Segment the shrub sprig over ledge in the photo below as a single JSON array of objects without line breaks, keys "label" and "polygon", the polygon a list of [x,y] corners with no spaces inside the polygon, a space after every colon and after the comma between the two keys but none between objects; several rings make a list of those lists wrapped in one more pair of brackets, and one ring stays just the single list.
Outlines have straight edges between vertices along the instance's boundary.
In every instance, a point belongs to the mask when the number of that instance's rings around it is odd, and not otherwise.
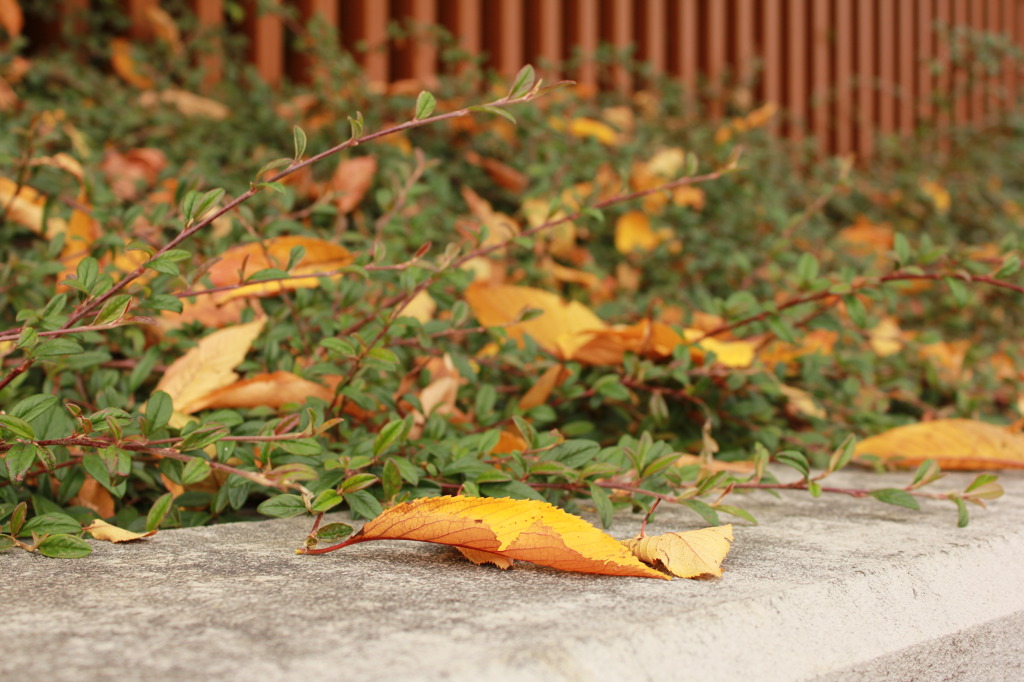
[{"label": "shrub sprig over ledge", "polygon": [[[740,493],[765,489],[853,495],[916,509],[922,498],[950,501],[966,525],[968,503],[982,504],[1002,493],[992,474],[982,473],[965,489],[943,489],[941,468],[991,470],[1024,464],[1024,438],[1010,427],[1022,414],[1019,326],[1022,143],[1015,118],[986,135],[953,130],[945,153],[928,130],[859,168],[779,141],[763,129],[776,112],[766,106],[714,123],[670,83],[628,99],[584,100],[567,83],[544,85],[527,66],[490,101],[478,94],[486,76],[443,80],[434,93],[370,95],[348,59],[336,58],[311,90],[273,93],[254,82],[201,96],[198,76],[174,50],[128,48],[108,71],[41,57],[12,77],[22,44],[15,38],[0,53],[0,64],[14,96],[0,140],[0,438],[0,547],[18,546],[60,557],[87,553],[81,530],[99,518],[134,532],[252,518],[255,510],[278,517],[343,508],[368,519],[400,501],[444,495],[532,498],[597,513],[607,526],[615,510],[679,502],[713,525],[725,514],[752,524]],[[827,476],[853,462],[916,467],[903,488],[849,489],[830,485]],[[54,88],[73,68],[83,89]]]}]

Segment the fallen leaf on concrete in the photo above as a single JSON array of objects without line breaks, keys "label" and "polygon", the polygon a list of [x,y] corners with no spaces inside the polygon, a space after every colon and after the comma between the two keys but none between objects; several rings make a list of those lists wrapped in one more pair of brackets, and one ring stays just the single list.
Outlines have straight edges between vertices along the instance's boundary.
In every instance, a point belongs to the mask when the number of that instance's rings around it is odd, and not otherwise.
[{"label": "fallen leaf on concrete", "polygon": [[669,579],[666,575],[641,563],[620,542],[581,519],[543,501],[445,496],[419,499],[395,506],[369,522],[358,532],[343,543],[320,551],[337,549],[352,544],[375,540],[417,540],[456,547],[475,563],[491,562],[505,569],[516,559],[566,571],[608,575]]},{"label": "fallen leaf on concrete", "polygon": [[943,419],[898,427],[859,442],[855,450],[855,456],[874,455],[890,464],[907,467],[916,466],[928,459],[935,459],[942,469],[957,470],[1024,469],[1024,435],[993,424],[970,419]]},{"label": "fallen leaf on concrete", "polygon": [[622,543],[639,559],[654,566],[663,568],[677,577],[686,578],[697,578],[703,576],[713,576],[720,577],[722,573],[721,564],[730,549],[730,544],[733,539],[732,524],[683,532],[633,538]]},{"label": "fallen leaf on concrete", "polygon": [[128,542],[137,540],[155,535],[159,531],[155,530],[144,533],[140,533],[132,532],[110,524],[100,519],[97,519],[88,526],[83,527],[83,530],[87,531],[92,535],[94,539],[116,543]]},{"label": "fallen leaf on concrete", "polygon": [[154,390],[162,390],[171,397],[175,412],[187,415],[199,410],[203,400],[211,393],[235,382],[239,376],[232,369],[242,362],[256,338],[262,330],[267,318],[261,318],[249,323],[233,326],[214,332],[200,340],[198,344],[172,363],[168,368]]}]

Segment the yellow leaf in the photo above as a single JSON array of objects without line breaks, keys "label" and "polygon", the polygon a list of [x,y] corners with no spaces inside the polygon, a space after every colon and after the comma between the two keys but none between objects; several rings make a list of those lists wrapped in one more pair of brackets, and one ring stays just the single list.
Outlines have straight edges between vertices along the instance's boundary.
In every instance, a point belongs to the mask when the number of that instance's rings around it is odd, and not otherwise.
[{"label": "yellow leaf", "polygon": [[921,190],[931,201],[935,208],[937,213],[942,214],[948,213],[951,205],[951,198],[949,192],[941,185],[934,181],[928,180],[923,180],[918,183]]},{"label": "yellow leaf", "polygon": [[209,394],[235,382],[239,376],[232,369],[241,363],[265,325],[266,318],[260,318],[252,322],[223,329],[212,333],[201,340],[197,345],[175,361],[168,367],[155,389],[164,391],[171,397],[175,411],[182,414],[190,414],[201,409],[202,402]]},{"label": "yellow leaf", "polygon": [[[305,254],[291,271],[291,276],[329,272],[340,269],[350,264],[355,259],[345,247],[317,238],[297,236],[282,236],[259,242],[250,243],[228,249],[207,273],[215,287],[229,286],[238,284],[254,273],[269,268],[283,269],[287,266],[291,250],[298,245],[305,249]],[[319,287],[319,278],[310,276],[287,280],[248,284],[231,290],[214,294],[215,301],[220,304],[233,299],[251,296],[272,296],[287,290]]]},{"label": "yellow leaf", "polygon": [[155,535],[159,531],[155,530],[144,533],[132,532],[107,523],[101,519],[97,519],[88,526],[83,527],[83,531],[87,531],[97,540],[108,541],[114,543],[130,542]]},{"label": "yellow leaf", "polygon": [[[738,368],[749,367],[754,361],[757,347],[755,343],[743,340],[729,341],[724,341],[711,337],[703,339],[696,343],[696,347],[702,351],[714,353],[717,362],[727,367]],[[695,329],[684,329],[684,336],[689,342],[704,336],[704,331]],[[703,352],[700,359],[703,360]]]},{"label": "yellow leaf", "polygon": [[19,187],[17,183],[4,177],[0,177],[0,206],[6,207],[6,217],[10,220],[21,225],[42,236],[52,237],[55,233],[63,232],[67,225],[55,218],[49,218],[45,230],[43,226],[43,217],[46,200],[46,196],[32,188],[25,185]]},{"label": "yellow leaf", "polygon": [[437,307],[437,304],[427,291],[424,290],[415,295],[409,302],[401,312],[401,315],[413,318],[424,324],[432,320]]},{"label": "yellow leaf", "polygon": [[886,357],[900,352],[904,345],[904,335],[896,319],[890,316],[882,318],[876,326],[868,331],[868,344],[879,357]]},{"label": "yellow leaf", "polygon": [[[576,350],[588,340],[584,332],[606,329],[606,325],[589,308],[575,301],[567,302],[555,294],[534,288],[508,285],[492,286],[474,283],[467,288],[465,295],[467,301],[480,323],[485,326],[504,326],[511,337],[522,343],[525,336],[530,336],[546,351],[563,359],[571,358]],[[513,323],[528,309],[540,309],[544,313],[531,320]]]},{"label": "yellow leaf", "polygon": [[859,442],[854,450],[857,456],[874,455],[891,464],[910,467],[915,466],[928,459],[935,459],[942,469],[963,470],[1013,469],[1024,468],[1024,435],[989,423],[966,419],[943,419],[898,427]]},{"label": "yellow leaf", "polygon": [[684,532],[634,538],[623,543],[627,547],[641,560],[655,566],[660,566],[674,575],[684,578],[697,578],[703,576],[713,576],[720,577],[722,573],[721,564],[728,552],[733,538],[732,525],[727,525]]},{"label": "yellow leaf", "polygon": [[505,213],[494,211],[490,203],[468,187],[463,187],[460,192],[473,214],[487,230],[487,237],[481,242],[481,246],[492,246],[506,243],[520,233],[521,229],[517,221]]},{"label": "yellow leaf", "polygon": [[173,18],[163,9],[156,4],[147,6],[145,13],[145,17],[156,38],[168,44],[176,54],[181,53],[183,46],[179,29]]},{"label": "yellow leaf", "polygon": [[303,404],[307,397],[316,397],[329,403],[333,397],[333,392],[326,387],[298,376],[290,372],[280,371],[257,374],[246,379],[240,380],[213,391],[191,403],[189,413],[206,409],[229,408],[247,408],[265,406],[279,409],[287,404]]},{"label": "yellow leaf", "polygon": [[649,216],[640,211],[629,211],[620,216],[616,223],[615,230],[615,249],[624,255],[637,251],[647,252],[655,249],[662,242],[662,235],[654,231],[651,227]]},{"label": "yellow leaf", "polygon": [[816,402],[811,394],[801,389],[787,385],[780,385],[780,391],[787,400],[786,408],[788,412],[796,416],[811,417],[821,419],[825,419],[827,415],[826,411]]},{"label": "yellow leaf", "polygon": [[111,64],[115,73],[128,84],[140,89],[149,89],[154,87],[154,82],[149,78],[138,71],[132,55],[132,44],[129,40],[122,38],[113,38],[111,42]]},{"label": "yellow leaf", "polygon": [[17,0],[0,0],[0,27],[6,31],[9,37],[16,37],[20,35],[24,24],[24,18],[22,10]]},{"label": "yellow leaf", "polygon": [[572,120],[569,124],[568,131],[570,135],[580,138],[593,138],[606,145],[613,146],[619,144],[619,134],[612,127],[605,123],[589,118],[580,117]]},{"label": "yellow leaf", "polygon": [[446,496],[420,499],[394,506],[367,524],[341,546],[375,540],[412,540],[442,544],[469,550],[473,562],[490,561],[500,564],[493,555],[499,555],[503,560],[520,560],[566,571],[596,574],[668,579],[665,575],[640,563],[621,543],[580,518],[542,501]]},{"label": "yellow leaf", "polygon": [[210,98],[201,96],[185,90],[171,88],[160,92],[150,91],[144,92],[139,98],[140,105],[149,108],[161,103],[173,106],[184,116],[206,118],[213,120],[225,120],[230,114],[229,106]]},{"label": "yellow leaf", "polygon": [[84,169],[79,161],[65,152],[59,152],[51,156],[47,156],[37,157],[31,160],[30,166],[48,166],[62,170],[70,174],[80,181],[84,181]]},{"label": "yellow leaf", "polygon": [[888,223],[875,224],[870,222],[865,216],[859,216],[854,224],[840,230],[837,234],[837,239],[843,243],[843,248],[857,256],[867,256],[871,255],[881,258],[894,246],[894,231]]}]

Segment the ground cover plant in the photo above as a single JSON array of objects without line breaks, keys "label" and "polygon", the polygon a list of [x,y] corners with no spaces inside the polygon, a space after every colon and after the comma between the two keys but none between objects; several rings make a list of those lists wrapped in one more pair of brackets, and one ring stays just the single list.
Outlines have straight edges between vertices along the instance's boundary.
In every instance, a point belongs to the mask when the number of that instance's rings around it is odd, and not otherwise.
[{"label": "ground cover plant", "polygon": [[[936,489],[942,468],[993,469],[1023,466],[1024,436],[1007,427],[1022,414],[1020,326],[1021,120],[1009,116],[985,132],[924,130],[859,166],[781,141],[767,130],[781,114],[770,105],[737,109],[727,121],[707,121],[697,100],[669,81],[630,96],[581,96],[568,84],[543,84],[529,67],[509,82],[466,66],[430,87],[401,83],[382,93],[368,84],[353,61],[311,30],[307,46],[321,60],[312,85],[270,89],[238,60],[227,59],[223,83],[205,94],[196,51],[206,43],[186,16],[164,17],[160,41],[147,47],[116,38],[116,17],[101,14],[82,44],[54,54],[29,54],[14,22],[0,27],[0,250],[0,544],[66,557],[89,553],[81,534],[110,535],[99,520],[131,532],[343,509],[368,520],[399,503],[443,495],[530,499],[595,513],[608,526],[615,510],[679,502],[715,526],[725,516],[756,522],[743,508],[743,494],[787,489],[864,497],[915,509],[923,497],[951,501],[966,525],[968,504],[999,497],[995,475],[982,473],[965,490]],[[854,462],[915,467],[904,488],[854,489],[831,486],[826,477]],[[344,533],[318,526],[303,551]]]}]

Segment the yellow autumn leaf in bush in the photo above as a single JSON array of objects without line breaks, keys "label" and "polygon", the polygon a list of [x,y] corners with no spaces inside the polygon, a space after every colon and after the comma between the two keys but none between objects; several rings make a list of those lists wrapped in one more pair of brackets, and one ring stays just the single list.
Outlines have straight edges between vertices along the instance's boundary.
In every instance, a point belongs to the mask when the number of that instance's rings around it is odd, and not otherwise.
[{"label": "yellow autumn leaf in bush", "polygon": [[935,181],[929,180],[923,180],[919,182],[920,189],[929,199],[935,208],[937,213],[942,214],[948,213],[951,205],[951,197],[947,189]]},{"label": "yellow autumn leaf in bush", "polygon": [[569,134],[575,137],[582,138],[593,138],[606,145],[613,146],[618,145],[620,141],[618,132],[608,124],[602,122],[591,118],[580,117],[574,119],[569,123],[568,130]]},{"label": "yellow autumn leaf in bush", "polygon": [[661,231],[656,232],[652,229],[649,216],[642,211],[630,211],[625,213],[616,221],[615,232],[615,249],[624,255],[637,251],[647,252],[655,249],[667,236],[671,237],[671,230],[667,235]]},{"label": "yellow autumn leaf in bush", "polygon": [[633,538],[622,543],[640,560],[657,567],[662,567],[673,575],[683,578],[696,578],[704,576],[722,576],[721,563],[729,552],[733,534],[732,524],[727,525],[683,532]]},{"label": "yellow autumn leaf in bush", "polygon": [[397,505],[365,524],[361,530],[344,542],[329,548],[297,551],[300,553],[322,553],[360,542],[379,540],[412,540],[453,546],[475,563],[492,563],[507,569],[515,559],[566,571],[607,575],[668,579],[666,575],[641,563],[621,543],[584,520],[546,502],[526,500],[444,496],[420,499]]},{"label": "yellow autumn leaf in bush", "polygon": [[874,455],[891,464],[910,467],[918,465],[927,459],[935,459],[942,469],[955,470],[1024,469],[1024,434],[978,420],[962,419],[941,419],[898,427],[858,442],[855,451],[857,456]]},{"label": "yellow autumn leaf in bush", "polygon": [[[287,266],[291,250],[299,245],[304,248],[305,254],[291,270],[290,275],[301,275],[330,272],[348,266],[354,259],[351,253],[342,246],[317,238],[298,236],[283,236],[230,248],[210,269],[208,275],[215,288],[239,284],[254,273],[271,268],[283,269]],[[249,296],[273,296],[285,290],[319,287],[318,277],[311,276],[285,280],[247,284],[231,290],[217,293],[213,296],[218,303]]]},{"label": "yellow autumn leaf in bush", "polygon": [[[508,285],[489,286],[481,283],[473,283],[466,290],[465,297],[473,312],[483,326],[504,326],[511,337],[522,343],[525,336],[530,336],[546,351],[563,359],[572,358],[575,352],[587,339],[583,332],[605,329],[607,325],[587,307],[575,301],[567,302],[557,295],[540,289]],[[528,309],[541,310],[542,314],[528,321],[515,322]]]}]

